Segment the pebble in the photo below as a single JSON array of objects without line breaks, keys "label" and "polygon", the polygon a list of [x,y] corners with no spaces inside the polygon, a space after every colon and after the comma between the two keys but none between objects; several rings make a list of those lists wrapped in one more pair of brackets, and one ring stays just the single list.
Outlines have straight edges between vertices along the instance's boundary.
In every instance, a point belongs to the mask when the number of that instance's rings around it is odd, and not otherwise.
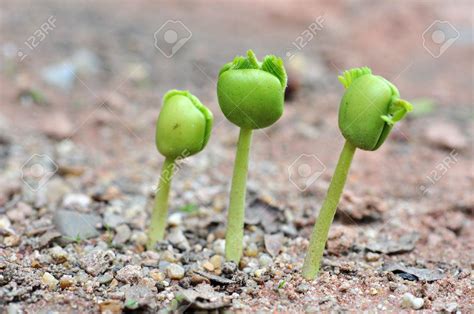
[{"label": "pebble", "polygon": [[112,274],[108,272],[98,277],[97,280],[100,284],[107,284],[111,282],[114,278]]},{"label": "pebble", "polygon": [[442,121],[433,121],[436,123],[430,123],[424,131],[424,135],[425,139],[433,145],[443,148],[449,149],[462,150],[468,146],[468,141],[466,137],[459,127],[455,124],[450,122]]},{"label": "pebble", "polygon": [[42,133],[55,140],[62,140],[70,137],[73,132],[75,127],[71,120],[65,113],[61,112],[57,112],[52,114],[48,117],[48,123],[43,123],[39,128]]},{"label": "pebble", "polygon": [[221,269],[224,262],[224,260],[223,256],[217,255],[215,255],[210,258],[210,262],[211,262],[215,269]]},{"label": "pebble", "polygon": [[414,294],[409,293],[405,293],[402,298],[402,307],[409,308],[416,310],[420,309],[422,308],[424,304],[424,300],[422,298],[418,298],[413,295]]},{"label": "pebble", "polygon": [[101,224],[101,219],[98,215],[81,213],[73,211],[65,210],[59,210],[54,213],[53,221],[56,228],[63,235],[75,239],[79,237],[81,239],[86,239],[99,236],[97,229],[96,231],[96,226]]},{"label": "pebble", "polygon": [[157,282],[160,282],[166,279],[166,276],[163,271],[161,271],[157,269],[152,269],[149,273],[150,277]]},{"label": "pebble", "polygon": [[339,290],[341,292],[345,292],[351,288],[351,284],[348,282],[344,282],[340,285]]},{"label": "pebble", "polygon": [[83,269],[92,276],[96,276],[106,271],[115,258],[114,252],[110,250],[105,251],[99,250],[93,250],[80,259],[80,264]]},{"label": "pebble", "polygon": [[250,243],[247,247],[244,252],[245,255],[249,257],[256,257],[258,253],[258,248],[256,244],[254,243]]},{"label": "pebble", "polygon": [[146,233],[141,231],[134,231],[131,237],[131,241],[138,245],[140,245],[145,246],[148,240],[148,237]]},{"label": "pebble", "polygon": [[170,264],[169,264],[166,270],[167,270],[167,274],[170,279],[173,279],[178,280],[183,278],[185,273],[185,271],[183,267],[177,264],[172,263]]},{"label": "pebble", "polygon": [[113,243],[116,244],[123,244],[127,242],[130,238],[132,233],[130,228],[128,225],[124,224],[121,225],[115,228],[116,229],[116,233],[113,239]]},{"label": "pebble", "polygon": [[45,272],[42,277],[42,283],[46,285],[51,290],[57,289],[56,288],[59,282],[53,275],[47,272]]},{"label": "pebble", "polygon": [[56,247],[51,248],[50,252],[51,258],[52,256],[53,261],[59,264],[66,262],[68,259],[68,254],[63,248],[59,246],[54,246]]},{"label": "pebble", "polygon": [[125,219],[120,215],[114,213],[108,210],[104,214],[104,225],[114,229],[120,225],[124,224],[125,223]]},{"label": "pebble", "polygon": [[121,314],[122,312],[122,302],[118,300],[105,300],[99,304],[99,307],[100,313],[105,314]]},{"label": "pebble", "polygon": [[182,230],[176,227],[175,227],[170,230],[170,231],[168,235],[168,239],[171,244],[180,249],[187,250],[191,249],[189,243],[184,234]]},{"label": "pebble", "polygon": [[380,255],[376,253],[370,252],[368,252],[365,257],[366,261],[370,262],[374,262],[379,260],[380,259]]},{"label": "pebble", "polygon": [[310,285],[305,283],[301,283],[303,284],[298,285],[295,290],[296,290],[296,292],[300,293],[304,293],[308,291],[310,289]]},{"label": "pebble", "polygon": [[213,272],[215,269],[214,265],[209,261],[205,261],[202,265],[203,268],[208,271]]},{"label": "pebble", "polygon": [[225,274],[234,274],[237,270],[237,265],[233,262],[226,262],[223,264],[222,271]]},{"label": "pebble", "polygon": [[177,261],[177,259],[173,253],[171,251],[167,250],[163,252],[160,257],[161,260],[171,263],[173,263]]},{"label": "pebble", "polygon": [[90,206],[91,202],[91,198],[84,194],[72,193],[71,194],[67,194],[64,198],[62,204],[64,208],[73,209],[86,209]]},{"label": "pebble", "polygon": [[270,265],[273,261],[271,257],[267,254],[261,254],[259,258],[259,262],[260,266],[264,267]]},{"label": "pebble", "polygon": [[61,289],[65,289],[70,287],[74,285],[75,282],[73,277],[69,275],[64,275],[60,278],[59,283]]},{"label": "pebble", "polygon": [[254,274],[256,278],[260,278],[266,273],[266,269],[265,268],[261,268],[256,270],[255,269]]},{"label": "pebble", "polygon": [[137,283],[142,276],[141,271],[141,267],[137,265],[127,265],[119,270],[116,275],[116,279],[123,282],[128,283]]},{"label": "pebble", "polygon": [[10,247],[18,246],[20,244],[21,240],[19,236],[15,235],[11,235],[6,237],[5,236],[3,243],[4,241],[5,246]]},{"label": "pebble", "polygon": [[182,223],[182,213],[176,212],[177,213],[173,213],[169,216],[168,221],[169,226],[173,227],[180,226]]},{"label": "pebble", "polygon": [[225,240],[221,239],[216,239],[218,240],[215,240],[213,245],[213,249],[216,254],[224,256],[225,254]]}]

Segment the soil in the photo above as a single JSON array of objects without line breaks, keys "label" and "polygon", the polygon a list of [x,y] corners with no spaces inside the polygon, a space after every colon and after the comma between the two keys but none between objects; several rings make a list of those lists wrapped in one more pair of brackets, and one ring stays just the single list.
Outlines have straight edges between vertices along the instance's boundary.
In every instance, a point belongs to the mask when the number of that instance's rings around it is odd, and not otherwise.
[{"label": "soil", "polygon": [[[362,311],[393,312],[418,310],[472,313],[474,242],[473,68],[474,56],[472,2],[459,0],[455,6],[443,1],[386,3],[367,1],[271,1],[206,2],[138,1],[63,2],[59,1],[2,1],[0,13],[0,310],[9,313],[96,313],[197,311],[274,312]],[[222,114],[216,100],[216,77],[220,67],[251,47],[259,57],[271,53],[283,57],[289,73],[289,88],[284,116],[272,127],[255,131],[250,160],[244,256],[239,266],[222,260],[228,193],[238,131]],[[375,152],[357,151],[327,246],[321,272],[315,281],[305,281],[300,274],[308,239],[344,142],[337,125],[338,104],[343,90],[337,79],[343,69],[364,65],[395,83],[404,98],[413,102],[417,110],[396,126],[383,146]],[[155,123],[163,94],[170,88],[188,89],[213,111],[216,123],[206,150],[183,161],[174,179],[170,201],[170,227],[157,252],[145,251],[146,231],[153,201],[153,191],[163,159],[154,146]],[[165,57],[155,45],[154,34],[169,20],[180,20],[180,36],[191,36],[171,58]],[[433,45],[430,26],[438,20],[450,22],[441,29],[455,41],[443,47]],[[310,181],[295,174],[295,167],[307,163],[321,175]],[[311,29],[315,31],[299,50],[295,45]],[[319,30],[314,28],[315,21],[323,21]],[[73,236],[78,229],[82,236]]]}]

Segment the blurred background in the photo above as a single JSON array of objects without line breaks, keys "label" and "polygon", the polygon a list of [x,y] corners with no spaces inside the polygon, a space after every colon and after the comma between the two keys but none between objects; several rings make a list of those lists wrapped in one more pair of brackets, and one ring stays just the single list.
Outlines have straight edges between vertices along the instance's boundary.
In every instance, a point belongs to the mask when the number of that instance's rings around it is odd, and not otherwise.
[{"label": "blurred background", "polygon": [[[423,246],[418,247],[417,257],[438,260],[458,259],[460,264],[468,265],[472,257],[460,256],[469,251],[467,223],[472,226],[474,174],[473,160],[474,42],[472,1],[308,1],[4,1],[0,2],[0,206],[5,213],[14,197],[44,210],[46,216],[60,206],[63,196],[73,192],[88,195],[121,195],[124,204],[119,211],[126,212],[136,229],[145,229],[153,189],[163,159],[156,150],[154,142],[155,123],[164,93],[172,88],[189,90],[214,112],[215,124],[209,145],[202,153],[189,159],[177,174],[172,195],[172,210],[191,204],[210,208],[224,221],[238,129],[226,120],[217,105],[216,78],[221,66],[252,48],[260,59],[270,53],[283,57],[289,76],[285,112],[280,121],[271,127],[255,132],[249,175],[249,191],[285,212],[285,220],[303,236],[308,237],[311,223],[302,223],[315,216],[324,195],[344,141],[337,126],[337,113],[343,89],[336,78],[345,69],[367,66],[397,85],[403,98],[413,102],[415,109],[408,118],[397,125],[383,147],[375,152],[357,151],[342,206],[354,229],[368,222],[367,230],[402,234],[415,229],[421,233]],[[461,225],[454,228],[447,225],[448,219]],[[311,172],[301,172],[299,167],[309,165]],[[340,223],[348,219],[338,215]]]}]

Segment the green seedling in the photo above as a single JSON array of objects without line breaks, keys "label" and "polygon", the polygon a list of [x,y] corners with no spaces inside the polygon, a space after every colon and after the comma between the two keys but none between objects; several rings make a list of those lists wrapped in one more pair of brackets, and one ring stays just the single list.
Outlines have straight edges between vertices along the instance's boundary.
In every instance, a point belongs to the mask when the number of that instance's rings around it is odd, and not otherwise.
[{"label": "green seedling", "polygon": [[397,88],[383,77],[372,74],[368,67],[352,69],[344,72],[342,76],[339,76],[339,80],[346,89],[341,101],[339,111],[339,127],[346,141],[341,153],[325,199],[313,230],[307,254],[304,263],[302,272],[305,279],[314,279],[318,273],[330,226],[332,223],[356,148],[371,151],[378,149],[386,139],[394,124],[404,118],[406,114],[412,110],[412,105],[406,101],[401,99]]},{"label": "green seedling", "polygon": [[262,63],[258,61],[253,51],[249,50],[246,57],[237,57],[231,62],[224,65],[219,74],[217,86],[218,101],[221,109],[227,119],[240,128],[240,132],[235,160],[228,212],[225,255],[227,260],[238,263],[242,254],[242,243],[244,231],[244,224],[246,185],[248,166],[248,160],[253,130],[267,127],[275,123],[283,115],[284,101],[284,94],[287,83],[287,77],[282,59],[272,55],[265,56]]},{"label": "green seedling", "polygon": [[164,95],[161,110],[156,125],[156,145],[158,150],[165,158],[157,188],[154,206],[148,236],[147,249],[153,249],[157,241],[163,240],[165,232],[168,213],[168,201],[170,188],[173,175],[178,161],[195,154],[203,150],[209,139],[212,127],[213,120],[213,116],[210,110],[201,103],[197,98],[187,91],[172,90]]}]

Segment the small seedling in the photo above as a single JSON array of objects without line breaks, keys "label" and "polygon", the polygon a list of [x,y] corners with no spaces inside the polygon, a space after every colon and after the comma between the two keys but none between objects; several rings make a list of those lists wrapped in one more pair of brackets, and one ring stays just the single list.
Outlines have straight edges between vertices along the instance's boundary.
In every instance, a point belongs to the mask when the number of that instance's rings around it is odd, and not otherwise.
[{"label": "small seedling", "polygon": [[217,86],[217,92],[220,108],[228,120],[241,128],[237,148],[234,167],[228,212],[225,255],[227,260],[238,263],[242,254],[246,185],[248,166],[248,160],[253,130],[267,127],[275,123],[282,116],[284,104],[284,94],[287,83],[287,77],[282,59],[272,55],[266,56],[260,64],[252,50],[248,50],[247,57],[237,57],[231,62],[224,65],[219,74]]},{"label": "small seedling", "polygon": [[406,114],[412,110],[412,105],[401,99],[397,88],[383,77],[372,74],[368,67],[347,70],[338,78],[346,89],[340,104],[339,115],[339,127],[346,140],[338,162],[325,199],[321,208],[319,216],[314,227],[305,261],[303,267],[303,276],[307,279],[314,279],[318,273],[330,226],[333,220],[343,189],[356,148],[371,151],[378,149],[384,142],[395,123],[404,118]]},{"label": "small seedling", "polygon": [[148,237],[147,249],[153,249],[157,241],[163,240],[165,232],[168,213],[168,200],[171,182],[175,168],[176,162],[201,151],[206,145],[209,139],[212,127],[213,120],[213,116],[210,110],[201,103],[197,98],[187,91],[171,90],[163,96],[163,104],[156,125],[156,145],[158,150],[165,158],[158,184]]}]

